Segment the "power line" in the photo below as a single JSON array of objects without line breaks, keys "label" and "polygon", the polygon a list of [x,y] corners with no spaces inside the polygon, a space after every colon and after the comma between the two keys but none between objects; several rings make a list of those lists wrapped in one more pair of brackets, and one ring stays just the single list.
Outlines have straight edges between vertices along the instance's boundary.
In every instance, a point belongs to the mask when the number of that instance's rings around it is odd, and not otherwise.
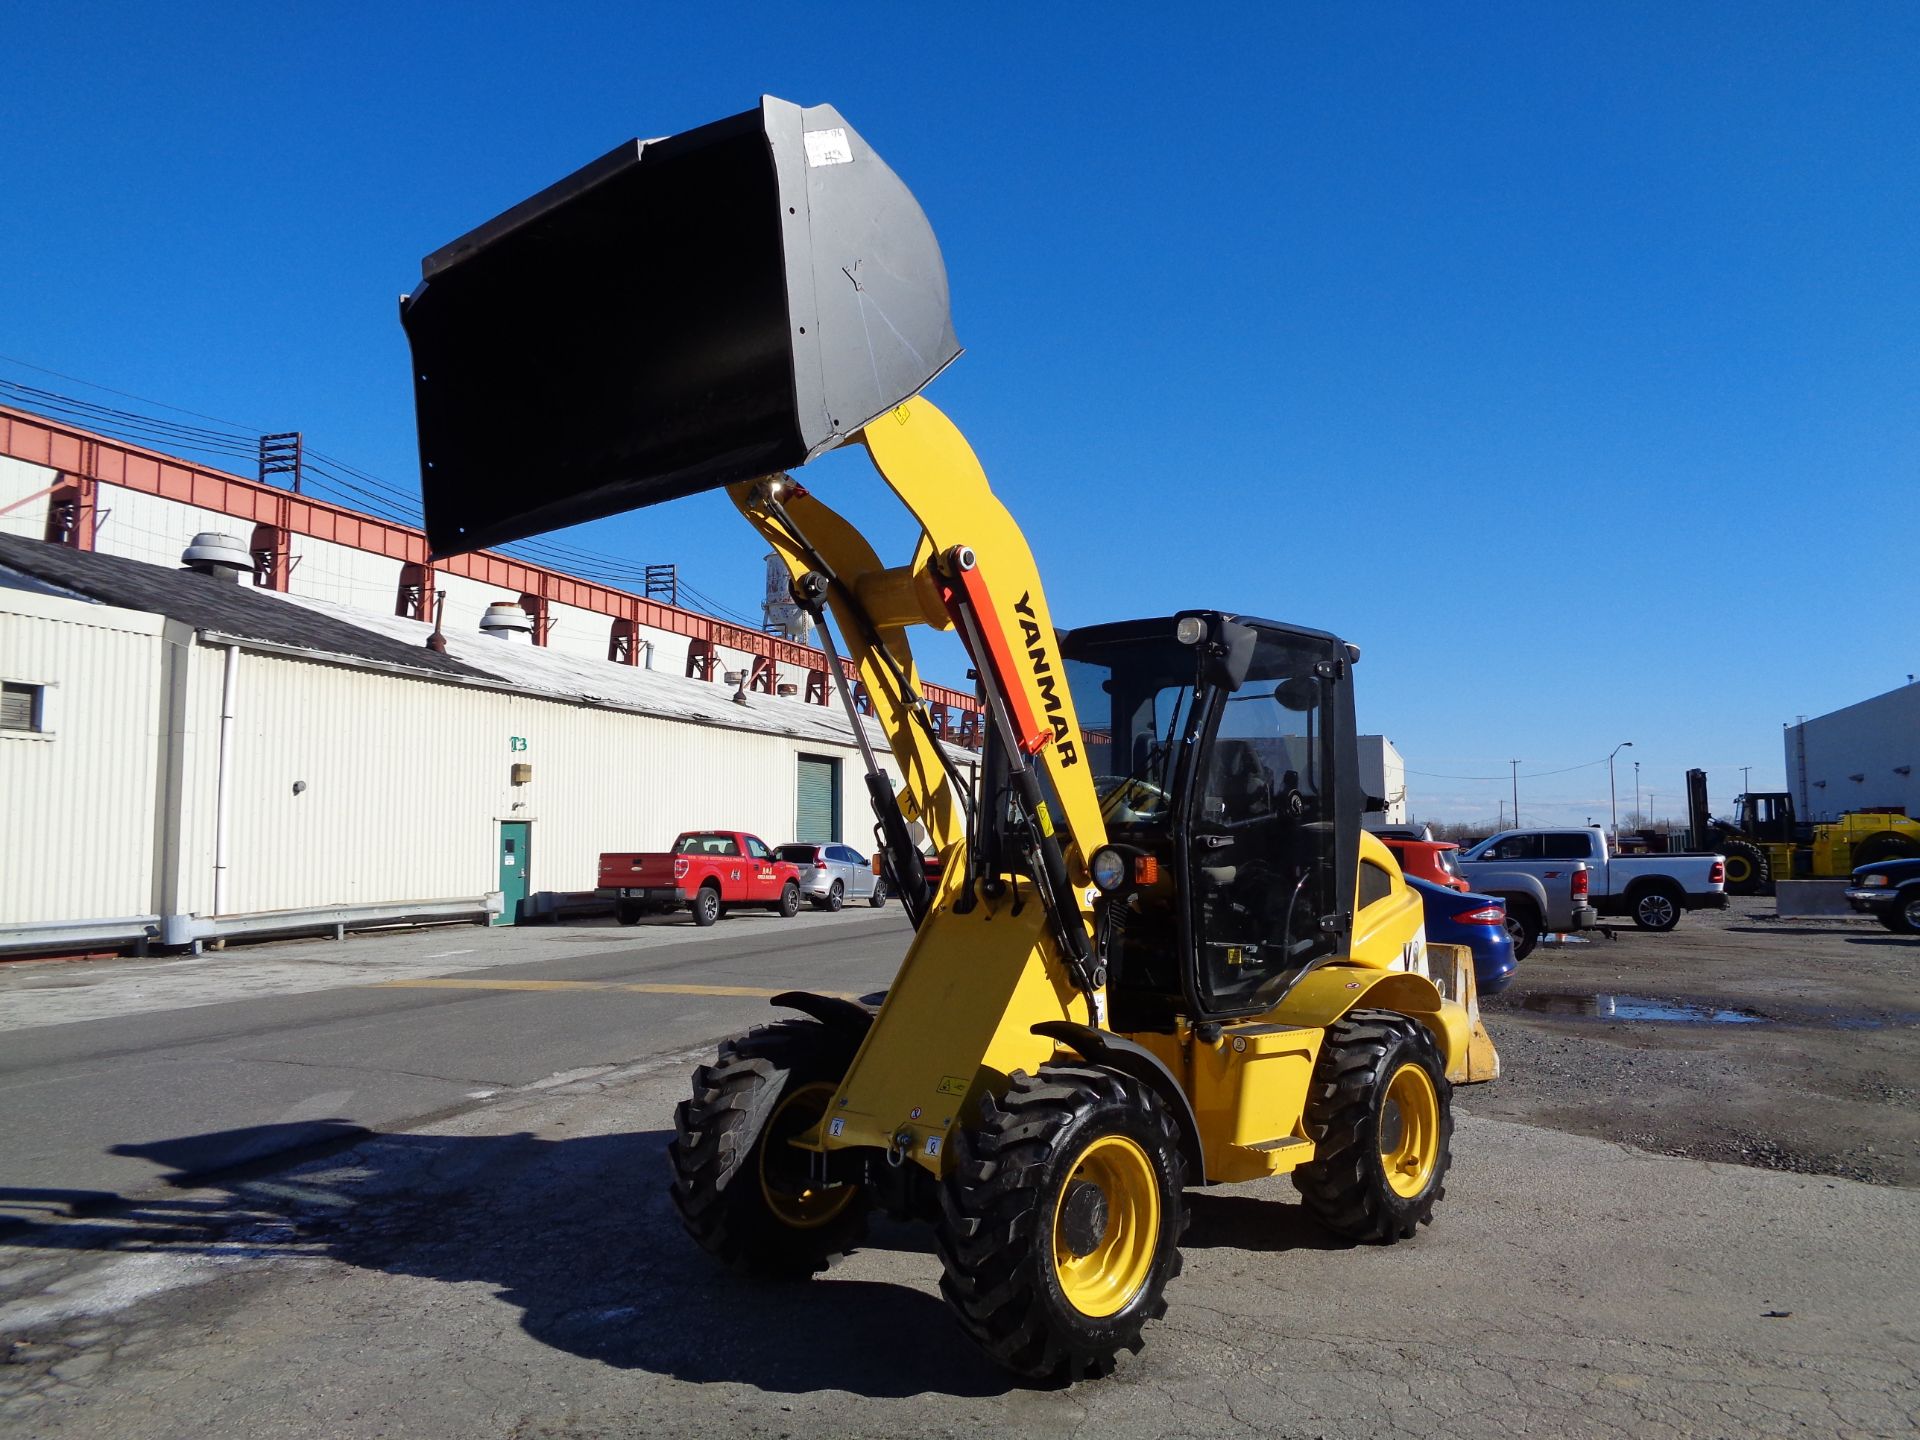
[{"label": "power line", "polygon": [[[257,461],[261,430],[56,371],[10,355],[0,354],[0,361],[126,399],[207,421],[224,429],[189,424],[76,397],[13,380],[0,379],[0,398],[18,398],[26,409],[85,424],[117,438],[230,460]],[[303,459],[303,479],[316,492],[383,519],[417,528],[424,522],[418,494],[328,453],[306,448]],[[492,547],[498,552],[539,566],[570,571],[614,585],[643,586],[646,578],[646,564],[556,539],[533,537]],[[759,623],[742,612],[719,602],[681,577],[678,588],[710,613],[754,629]]]},{"label": "power line", "polygon": [[[1491,781],[1508,782],[1513,776],[1449,775],[1418,771],[1403,766],[1404,773],[1429,778],[1463,781]],[[1525,779],[1544,778],[1606,764],[1606,757],[1596,760],[1548,771],[1519,773],[1519,778]]]}]

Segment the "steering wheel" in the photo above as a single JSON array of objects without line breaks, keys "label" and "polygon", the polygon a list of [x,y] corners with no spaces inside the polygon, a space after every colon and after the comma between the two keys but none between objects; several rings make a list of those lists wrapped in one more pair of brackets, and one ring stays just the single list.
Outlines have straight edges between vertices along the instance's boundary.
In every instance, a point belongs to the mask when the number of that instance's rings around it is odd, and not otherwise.
[{"label": "steering wheel", "polygon": [[1171,799],[1165,790],[1143,779],[1128,778],[1118,782],[1113,789],[1105,793],[1101,800],[1102,817],[1108,822],[1129,823],[1150,818],[1164,810]]}]

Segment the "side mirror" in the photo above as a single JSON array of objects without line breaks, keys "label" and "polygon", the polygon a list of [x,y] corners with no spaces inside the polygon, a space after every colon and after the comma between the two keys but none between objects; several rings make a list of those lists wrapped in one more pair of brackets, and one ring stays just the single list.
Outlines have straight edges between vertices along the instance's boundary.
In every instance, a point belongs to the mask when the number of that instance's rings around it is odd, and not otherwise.
[{"label": "side mirror", "polygon": [[1249,671],[1259,635],[1253,627],[1222,619],[1204,643],[1202,653],[1202,677],[1207,683],[1233,693],[1241,688]]}]

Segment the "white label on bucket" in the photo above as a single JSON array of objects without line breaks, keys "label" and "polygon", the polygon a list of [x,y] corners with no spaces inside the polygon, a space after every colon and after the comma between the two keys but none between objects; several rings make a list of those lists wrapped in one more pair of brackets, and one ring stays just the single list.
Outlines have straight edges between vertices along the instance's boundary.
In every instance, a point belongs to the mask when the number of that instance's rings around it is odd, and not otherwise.
[{"label": "white label on bucket", "polygon": [[803,137],[809,168],[815,168],[830,165],[852,163],[853,157],[846,130],[840,127],[805,132]]}]

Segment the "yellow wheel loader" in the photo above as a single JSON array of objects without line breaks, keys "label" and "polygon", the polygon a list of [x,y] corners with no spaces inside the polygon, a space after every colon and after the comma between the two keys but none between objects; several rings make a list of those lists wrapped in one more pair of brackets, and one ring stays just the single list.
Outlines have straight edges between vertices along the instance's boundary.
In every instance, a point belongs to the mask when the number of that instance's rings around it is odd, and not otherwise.
[{"label": "yellow wheel loader", "polygon": [[[1402,1241],[1431,1220],[1450,1163],[1450,1084],[1496,1063],[1474,1018],[1471,965],[1424,942],[1421,905],[1380,843],[1361,829],[1352,675],[1359,651],[1330,634],[1211,608],[1057,632],[1031,550],[956,427],[918,392],[959,354],[933,231],[907,189],[836,111],[766,99],[756,110],[666,139],[629,143],[426,259],[423,283],[401,303],[413,357],[427,530],[442,555],[721,486],[787,565],[795,601],[817,618],[831,678],[863,751],[887,880],[916,927],[895,981],[866,1002],[795,992],[775,1000],[791,1017],[724,1041],[675,1114],[671,1193],[691,1237],[722,1261],[768,1276],[810,1276],[858,1242],[874,1209],[931,1223],[952,1311],[987,1354],[1024,1377],[1099,1375],[1141,1340],[1178,1268],[1188,1188],[1290,1174],[1315,1217],[1354,1242]],[[828,449],[860,446],[919,527],[913,554],[894,566],[793,473]],[[931,725],[908,635],[916,626],[958,633],[990,719],[976,786]],[[857,676],[886,745],[878,754],[850,692]],[[930,884],[912,827],[929,836],[945,864]]]}]

